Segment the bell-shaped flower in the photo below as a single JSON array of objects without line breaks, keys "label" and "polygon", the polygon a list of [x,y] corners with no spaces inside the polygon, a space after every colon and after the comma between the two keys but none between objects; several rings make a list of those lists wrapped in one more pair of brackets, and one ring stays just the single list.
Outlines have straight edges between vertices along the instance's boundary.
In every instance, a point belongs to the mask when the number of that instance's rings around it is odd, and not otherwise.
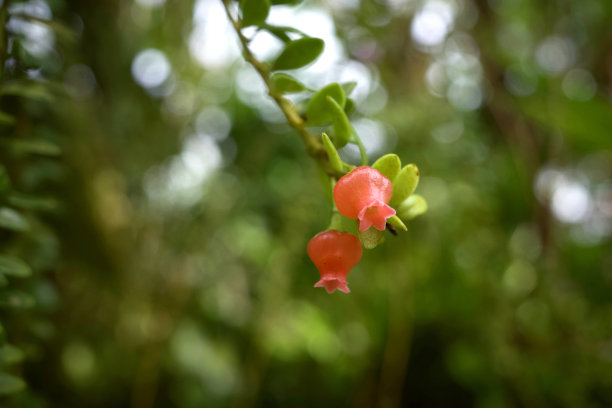
[{"label": "bell-shaped flower", "polygon": [[307,251],[309,256],[319,271],[321,278],[313,287],[323,287],[330,293],[337,289],[346,293],[350,292],[347,286],[346,278],[349,272],[360,260],[362,256],[362,248],[359,239],[354,235],[349,233],[332,230],[328,230],[318,234],[311,239],[308,245]]},{"label": "bell-shaped flower", "polygon": [[371,167],[365,166],[361,166],[356,168],[352,171],[338,180],[334,188],[334,199],[339,212],[345,217],[359,220],[359,231],[364,232],[371,226],[379,230],[384,231],[386,226],[386,219],[395,215],[396,211],[387,204],[392,196],[392,182],[377,170]]}]

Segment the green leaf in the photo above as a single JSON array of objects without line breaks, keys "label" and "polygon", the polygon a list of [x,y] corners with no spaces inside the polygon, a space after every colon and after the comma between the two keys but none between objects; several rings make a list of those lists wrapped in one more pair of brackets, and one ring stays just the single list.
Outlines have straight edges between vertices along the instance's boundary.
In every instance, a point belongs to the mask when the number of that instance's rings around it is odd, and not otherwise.
[{"label": "green leaf", "polygon": [[416,217],[425,213],[428,208],[426,200],[421,196],[417,194],[413,194],[401,203],[397,209],[397,213],[401,219],[410,220]]},{"label": "green leaf", "polygon": [[15,119],[14,116],[2,111],[0,111],[0,125],[12,125],[15,123]]},{"label": "green leaf", "polygon": [[366,231],[358,233],[360,239],[362,243],[366,249],[372,249],[379,245],[383,240],[384,236],[384,232],[370,226]]},{"label": "green leaf", "polygon": [[4,195],[6,193],[10,190],[11,186],[10,178],[9,177],[4,166],[0,165],[0,196]]},{"label": "green leaf", "polygon": [[275,92],[282,93],[298,93],[306,90],[307,87],[291,76],[287,74],[281,73],[275,73],[271,78],[272,83],[272,87]]},{"label": "green leaf", "polygon": [[332,98],[329,95],[327,98],[328,104],[330,108],[334,115],[332,121],[334,131],[333,136],[334,140],[334,144],[339,148],[343,147],[349,142],[351,134],[351,126],[347,116],[341,106]]},{"label": "green leaf", "polygon": [[282,41],[286,43],[292,41],[291,36],[290,38],[287,34],[287,30],[283,27],[267,25],[266,24],[263,28],[271,34],[273,35]]},{"label": "green leaf", "polygon": [[357,85],[357,82],[353,81],[349,81],[349,82],[342,83],[341,85],[343,88],[346,95],[348,95],[354,90]]},{"label": "green leaf", "polygon": [[42,139],[11,139],[4,142],[8,147],[14,151],[19,152],[49,156],[56,156],[61,154],[61,149],[56,145],[46,140]]},{"label": "green leaf", "polygon": [[304,0],[272,0],[272,4],[275,5],[296,5],[302,2]]},{"label": "green leaf", "polygon": [[388,154],[381,157],[375,161],[372,167],[382,173],[386,177],[393,183],[401,169],[401,161],[399,157],[395,154]]},{"label": "green leaf", "polygon": [[407,227],[397,215],[395,215],[387,219],[387,223],[388,223],[403,230],[403,231],[407,231]]},{"label": "green leaf", "polygon": [[351,98],[347,98],[346,101],[344,108],[345,113],[347,116],[347,117],[351,115],[355,112],[355,103],[353,99]]},{"label": "green leaf", "polygon": [[32,210],[39,211],[52,211],[57,209],[58,205],[57,201],[51,198],[47,198],[30,195],[16,192],[12,192],[8,198],[8,203],[12,206],[19,208]]},{"label": "green leaf", "polygon": [[2,95],[9,95],[18,96],[42,102],[52,102],[54,98],[45,85],[45,84],[38,82],[29,80],[27,81],[16,81],[5,84],[2,89]]},{"label": "green leaf", "polygon": [[18,258],[4,255],[0,255],[0,274],[21,278],[31,276],[31,269],[25,262]]},{"label": "green leaf", "polygon": [[0,373],[0,395],[4,395],[13,394],[21,391],[25,389],[26,384],[21,378],[5,373]]},{"label": "green leaf", "polygon": [[21,309],[31,308],[35,305],[35,301],[33,297],[25,293],[18,291],[10,291],[4,290],[0,292],[0,307],[14,308]]},{"label": "green leaf", "polygon": [[334,99],[340,107],[344,107],[346,100],[343,88],[337,83],[331,83],[322,88],[313,95],[306,107],[307,126],[317,126],[326,124],[331,122],[335,114],[329,110],[330,106],[327,98],[328,96]]},{"label": "green leaf", "polygon": [[5,344],[0,347],[0,365],[5,366],[11,365],[19,363],[24,360],[24,355],[23,351],[16,347],[10,344]]},{"label": "green leaf", "polygon": [[415,164],[409,164],[400,171],[393,183],[393,192],[389,204],[394,208],[410,196],[417,187],[419,179],[419,170]]},{"label": "green leaf", "polygon": [[240,6],[242,13],[242,26],[244,27],[252,25],[259,25],[265,22],[269,12],[271,4],[270,5],[270,0],[243,0],[240,2]]},{"label": "green leaf", "polygon": [[287,70],[296,69],[307,65],[311,63],[322,53],[324,46],[324,41],[318,38],[304,37],[287,43],[284,49],[271,66],[273,70]]},{"label": "green leaf", "polygon": [[326,133],[322,133],[323,144],[326,152],[331,166],[336,172],[341,173],[343,169],[343,165],[338,153],[336,149]]},{"label": "green leaf", "polygon": [[23,231],[28,229],[29,225],[26,219],[20,214],[16,211],[10,208],[2,207],[0,210],[0,228],[17,231]]}]

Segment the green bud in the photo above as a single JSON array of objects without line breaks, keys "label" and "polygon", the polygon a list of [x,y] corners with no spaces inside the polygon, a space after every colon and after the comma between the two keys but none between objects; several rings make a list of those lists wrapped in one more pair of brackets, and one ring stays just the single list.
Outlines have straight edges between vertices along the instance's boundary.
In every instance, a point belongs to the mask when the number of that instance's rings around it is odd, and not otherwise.
[{"label": "green bud", "polygon": [[401,161],[399,157],[395,154],[388,154],[383,156],[376,160],[372,166],[386,177],[393,183],[401,169]]},{"label": "green bud", "polygon": [[406,220],[410,220],[420,215],[424,214],[427,210],[428,206],[426,200],[421,196],[417,194],[413,194],[400,204],[397,210],[397,215],[402,219]]},{"label": "green bud", "polygon": [[389,203],[394,208],[401,203],[411,195],[417,187],[419,179],[419,170],[415,164],[409,164],[401,170],[393,182],[393,193]]}]

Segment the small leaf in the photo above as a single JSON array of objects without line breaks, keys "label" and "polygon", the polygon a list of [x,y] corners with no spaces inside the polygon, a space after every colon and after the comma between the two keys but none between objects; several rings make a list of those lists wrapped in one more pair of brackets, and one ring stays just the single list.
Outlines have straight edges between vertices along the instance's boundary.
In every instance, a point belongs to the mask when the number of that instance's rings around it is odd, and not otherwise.
[{"label": "small leaf", "polygon": [[56,156],[61,154],[61,149],[56,145],[46,140],[42,139],[11,139],[4,142],[10,148],[14,151],[19,152],[49,156]]},{"label": "small leaf", "polygon": [[307,87],[291,76],[283,73],[275,73],[271,78],[272,83],[272,87],[275,92],[282,93],[298,93],[306,90]]},{"label": "small leaf", "polygon": [[343,88],[346,95],[348,95],[354,90],[357,85],[357,82],[353,81],[349,81],[349,82],[342,83],[341,85]]},{"label": "small leaf", "polygon": [[411,195],[417,187],[419,179],[419,170],[415,164],[409,164],[400,171],[393,183],[393,193],[389,203],[394,208],[401,203]]},{"label": "small leaf", "polygon": [[39,197],[22,193],[12,192],[8,197],[8,202],[11,206],[19,208],[32,210],[39,211],[52,211],[57,209],[58,205],[57,201],[51,198]]},{"label": "small leaf", "polygon": [[353,99],[351,98],[347,98],[346,101],[344,108],[345,113],[347,116],[347,117],[351,115],[355,112],[355,103]]},{"label": "small leaf", "polygon": [[31,269],[25,262],[18,258],[4,255],[0,255],[0,274],[21,278],[31,276]]},{"label": "small leaf", "polygon": [[399,157],[395,154],[388,154],[381,157],[375,161],[372,167],[379,171],[393,183],[401,169],[401,161]]},{"label": "small leaf", "polygon": [[324,41],[318,38],[304,37],[287,43],[284,49],[272,65],[272,70],[287,70],[296,69],[307,65],[311,63],[322,53],[324,46]]},{"label": "small leaf", "polygon": [[359,237],[362,243],[366,249],[372,249],[379,245],[383,240],[384,236],[384,232],[372,227],[363,232],[359,232]]},{"label": "small leaf", "polygon": [[407,231],[407,227],[397,215],[395,215],[387,219],[387,223],[388,223],[403,230],[403,231]]},{"label": "small leaf", "polygon": [[21,378],[5,373],[0,373],[0,395],[6,395],[16,393],[21,391],[25,389],[26,384]]},{"label": "small leaf", "polygon": [[322,133],[323,144],[325,149],[331,166],[333,170],[339,173],[342,173],[343,167],[342,162],[336,149],[326,133]]},{"label": "small leaf", "polygon": [[413,194],[400,204],[397,209],[397,213],[399,217],[405,220],[410,220],[416,217],[425,213],[428,208],[426,200],[421,196],[417,194]]},{"label": "small leaf", "polygon": [[243,0],[240,2],[240,6],[242,13],[242,26],[244,27],[252,25],[259,25],[265,22],[269,12],[270,8],[270,0]]},{"label": "small leaf", "polygon": [[276,37],[282,41],[286,43],[292,41],[291,37],[287,34],[287,30],[283,27],[267,25],[266,24],[263,28],[271,34]]},{"label": "small leaf", "polygon": [[0,307],[4,307],[22,309],[30,308],[35,305],[35,301],[33,297],[25,293],[18,291],[10,291],[4,290],[0,292]]},{"label": "small leaf", "polygon": [[351,126],[349,121],[343,109],[331,96],[327,96],[327,100],[330,110],[333,114],[332,121],[334,131],[333,135],[334,139],[334,143],[336,147],[340,148],[344,146],[349,142],[351,134]]},{"label": "small leaf", "polygon": [[0,228],[17,231],[23,231],[28,229],[29,225],[25,218],[20,214],[16,211],[10,208],[2,207],[0,210]]},{"label": "small leaf", "polygon": [[29,80],[31,81],[16,81],[5,84],[2,89],[2,95],[10,95],[24,97],[26,98],[43,102],[52,102],[54,98],[46,86],[42,83]]},{"label": "small leaf", "polygon": [[10,344],[5,344],[0,347],[0,365],[5,366],[11,365],[19,363],[24,360],[24,355],[23,351],[16,347]]},{"label": "small leaf", "polygon": [[8,114],[8,113],[1,111],[0,112],[0,125],[12,125],[15,123],[15,119],[14,116]]},{"label": "small leaf", "polygon": [[307,126],[317,126],[326,124],[331,122],[335,114],[329,111],[329,103],[327,99],[328,95],[332,98],[342,107],[344,107],[346,101],[346,97],[342,88],[338,83],[331,83],[322,88],[313,95],[306,107]]}]

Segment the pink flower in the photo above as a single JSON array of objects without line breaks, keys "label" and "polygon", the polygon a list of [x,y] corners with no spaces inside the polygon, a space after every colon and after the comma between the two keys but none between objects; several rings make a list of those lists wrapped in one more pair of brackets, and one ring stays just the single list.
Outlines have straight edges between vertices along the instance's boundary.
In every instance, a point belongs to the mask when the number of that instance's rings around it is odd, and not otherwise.
[{"label": "pink flower", "polygon": [[334,188],[334,199],[339,212],[344,216],[351,219],[359,219],[359,231],[362,232],[367,230],[371,226],[381,231],[385,230],[386,224],[386,219],[395,215],[396,211],[387,204],[391,197],[392,193],[392,183],[376,169],[366,166],[362,166],[356,168],[348,174],[339,179]]},{"label": "pink flower", "polygon": [[360,241],[356,236],[349,233],[332,230],[328,230],[318,234],[311,239],[308,245],[307,251],[309,256],[319,271],[321,278],[313,287],[324,287],[328,293],[332,293],[337,289],[346,293],[350,292],[347,286],[346,278],[349,272],[360,260],[362,256],[362,249]]}]

